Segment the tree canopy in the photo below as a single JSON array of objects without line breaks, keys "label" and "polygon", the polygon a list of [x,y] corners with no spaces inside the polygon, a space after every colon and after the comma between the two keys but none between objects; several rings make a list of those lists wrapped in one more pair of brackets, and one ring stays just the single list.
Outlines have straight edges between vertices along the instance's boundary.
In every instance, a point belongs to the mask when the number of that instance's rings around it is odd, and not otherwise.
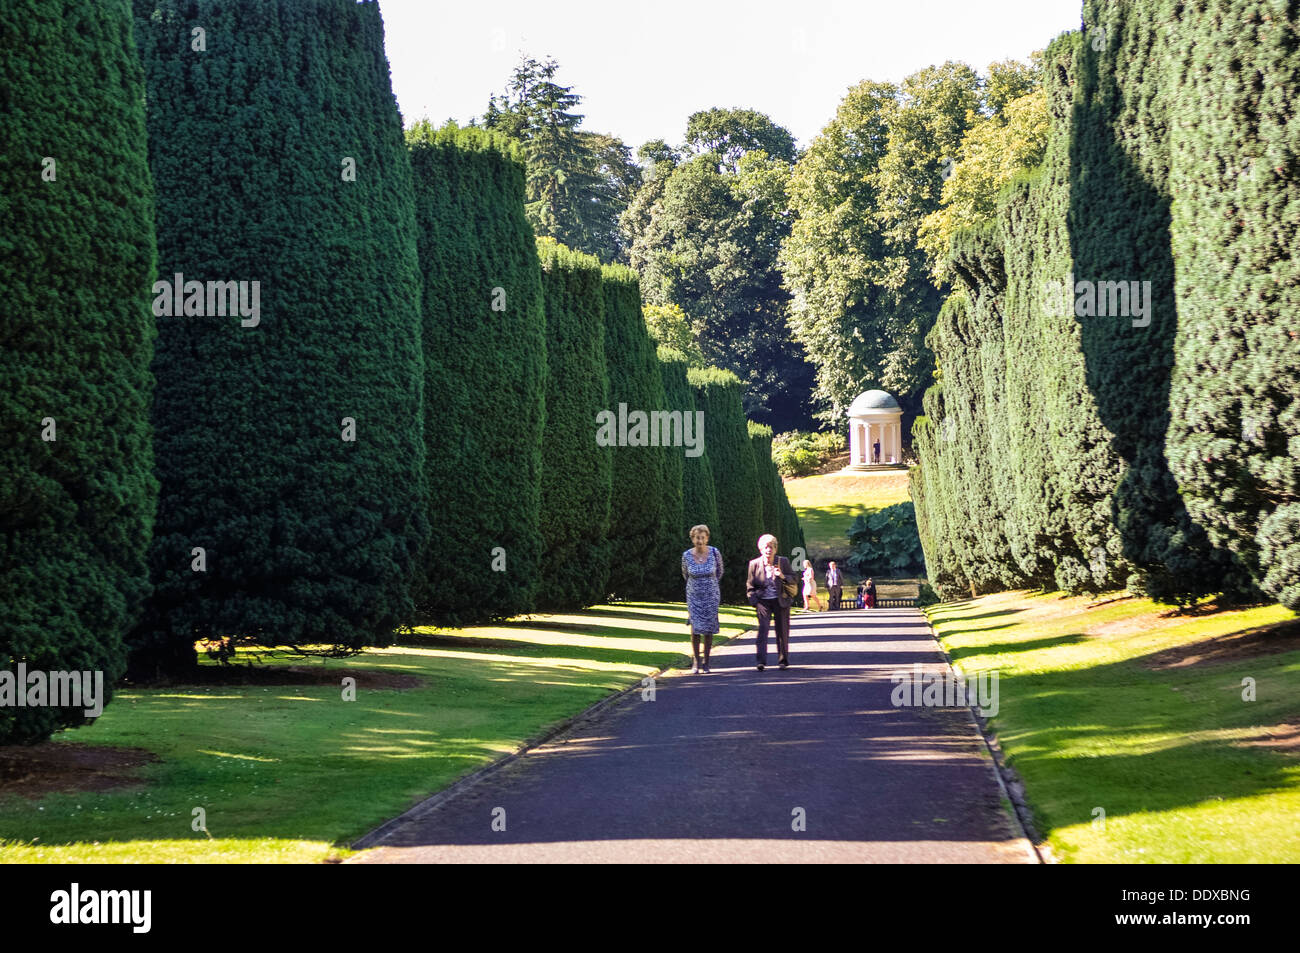
[{"label": "tree canopy", "polygon": [[500,131],[524,144],[528,165],[526,211],[537,235],[551,237],[573,249],[612,263],[620,257],[622,237],[617,224],[640,183],[641,171],[627,146],[615,137],[579,129],[584,117],[576,111],[583,97],[554,81],[560,65],[553,59],[539,61],[526,55],[516,67],[503,94],[491,96],[483,121],[487,128]]}]

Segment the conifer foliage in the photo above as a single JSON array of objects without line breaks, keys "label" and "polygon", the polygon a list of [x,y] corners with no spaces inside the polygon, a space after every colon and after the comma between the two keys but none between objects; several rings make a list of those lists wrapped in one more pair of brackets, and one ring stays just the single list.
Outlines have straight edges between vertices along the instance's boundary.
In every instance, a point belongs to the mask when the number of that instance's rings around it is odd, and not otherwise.
[{"label": "conifer foliage", "polygon": [[564,247],[551,238],[538,239],[545,313],[547,368],[545,424],[543,436],[541,491],[541,526],[543,549],[538,608],[545,610],[572,610],[605,600],[610,568],[609,526],[610,522],[611,450],[596,443],[597,416],[610,407],[605,348],[605,297],[599,260]]},{"label": "conifer foliage", "polygon": [[[1300,208],[1300,123],[1297,119],[1296,90],[1300,83],[1300,46],[1296,41],[1297,4],[1249,0],[1191,4],[1187,35],[1198,38],[1166,52],[1173,242],[1179,321],[1174,341],[1167,456],[1182,499],[1195,523],[1270,597],[1293,609],[1300,609],[1300,383],[1300,263],[1295,250],[1297,212]],[[1174,5],[1147,1],[1134,9],[1156,20]],[[1108,15],[1101,4],[1090,4],[1098,19]]]},{"label": "conifer foliage", "polygon": [[[694,390],[698,410],[703,412],[705,442],[708,447],[718,510],[718,521],[712,532],[712,544],[722,552],[727,570],[722,581],[723,599],[742,603],[745,599],[745,575],[742,568],[756,555],[756,540],[765,532],[759,476],[743,410],[743,384],[733,373],[716,368],[691,368],[687,377]],[[782,552],[789,552],[790,540],[779,540]]]},{"label": "conifer foliage", "polygon": [[[704,525],[710,528],[711,544],[721,550],[721,528],[707,438],[702,443],[699,456],[687,456],[671,448],[667,451],[670,469],[680,475],[681,505],[674,514],[670,508],[665,510],[663,551],[671,554],[664,572],[668,586],[667,595],[675,595],[681,592],[680,554],[692,545],[688,531],[695,525]],[[693,390],[688,380],[688,362],[685,356],[671,348],[660,346],[658,352],[666,406],[672,412],[680,411],[683,419],[695,420],[698,408]],[[731,569],[724,564],[724,571],[729,573]],[[672,461],[678,461],[674,468]]]},{"label": "conifer foliage", "polygon": [[[682,454],[683,448],[651,446],[648,426],[639,434],[631,433],[626,446],[611,447],[611,515],[609,535],[611,546],[610,592],[621,598],[642,598],[651,594],[653,575],[649,572],[661,534],[661,512],[674,509],[670,498],[674,490],[680,495],[680,478],[674,487],[666,458],[670,454]],[[654,344],[645,326],[638,275],[628,267],[606,265],[602,270],[605,299],[605,348],[610,385],[608,410],[621,420],[624,406],[628,414],[640,413],[653,426],[652,412],[664,409],[664,393]]]},{"label": "conifer foliage", "polygon": [[[138,636],[137,669],[145,674],[193,665],[195,638],[235,637],[265,645],[322,644],[344,650],[390,642],[394,628],[411,621],[410,578],[427,531],[424,500],[419,283],[410,166],[389,81],[379,9],[375,2],[271,0],[136,0],[136,35],[147,79],[149,158],[157,189],[160,275],[182,283],[185,303],[179,314],[159,295],[154,419],[161,502],[151,558],[156,592]],[[241,310],[233,315],[211,291],[214,282],[239,282]]]},{"label": "conifer foliage", "polygon": [[913,433],[923,469],[912,481],[931,579],[943,588],[961,591],[1029,584],[1088,591],[1124,585],[1169,603],[1187,604],[1213,592],[1243,599],[1265,593],[1293,609],[1300,605],[1300,389],[1300,353],[1292,318],[1300,301],[1291,234],[1300,197],[1300,130],[1291,93],[1300,81],[1300,54],[1283,4],[1241,0],[1183,3],[1172,0],[1087,0],[1083,30],[1057,38],[1045,52],[1044,73],[1051,124],[1043,165],[1003,189],[995,220],[955,236],[950,255],[961,289],[949,300],[928,340],[942,374]]},{"label": "conifer foliage", "polygon": [[[0,157],[0,295],[6,303],[0,342],[0,577],[0,670],[17,678],[19,663],[29,672],[101,672],[106,692],[125,668],[124,635],[134,623],[149,584],[145,555],[157,500],[148,417],[154,325],[148,304],[155,264],[151,185],[144,142],[143,78],[132,42],[130,11],[124,3],[15,1],[0,6]],[[35,707],[17,707],[15,696],[0,705],[0,744],[41,742],[54,730],[84,722],[86,706],[50,707],[49,695]]]},{"label": "conifer foliage", "polygon": [[497,132],[420,124],[407,133],[415,182],[419,256],[423,282],[424,416],[431,538],[429,551],[421,558],[414,594],[420,619],[444,625],[467,624],[530,610],[540,568],[540,483],[546,349],[540,273],[533,235],[524,213],[524,159],[521,148]]},{"label": "conifer foliage", "polygon": [[770,532],[777,537],[783,552],[791,553],[798,549],[807,550],[797,513],[788,500],[780,473],[772,456],[772,445],[773,435],[770,427],[750,421],[748,427],[757,472],[758,486],[762,502],[762,524],[765,532]]}]

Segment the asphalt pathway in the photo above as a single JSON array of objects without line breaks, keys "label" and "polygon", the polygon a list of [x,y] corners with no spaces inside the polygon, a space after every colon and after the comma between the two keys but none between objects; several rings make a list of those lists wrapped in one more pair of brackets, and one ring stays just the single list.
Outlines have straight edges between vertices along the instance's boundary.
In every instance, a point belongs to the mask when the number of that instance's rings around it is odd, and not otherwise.
[{"label": "asphalt pathway", "polygon": [[[890,675],[921,663],[923,673],[948,670],[923,615],[913,608],[798,614],[792,621],[790,669],[756,671],[753,632],[715,650],[711,675],[660,677],[651,702],[638,690],[450,798],[413,808],[371,848],[350,859],[353,863],[719,862],[1033,863],[1033,851],[1003,806],[996,775],[968,710],[892,706]],[[769,639],[769,663],[775,663],[775,647]]]}]

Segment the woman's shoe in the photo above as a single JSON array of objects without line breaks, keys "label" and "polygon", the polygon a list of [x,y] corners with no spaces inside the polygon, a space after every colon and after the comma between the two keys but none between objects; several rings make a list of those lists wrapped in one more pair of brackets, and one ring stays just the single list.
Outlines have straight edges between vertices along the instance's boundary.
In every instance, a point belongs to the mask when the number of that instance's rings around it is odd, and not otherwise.
[{"label": "woman's shoe", "polygon": [[710,666],[706,663],[702,667],[702,672],[705,674],[711,674]]},{"label": "woman's shoe", "polygon": [[700,665],[698,661],[695,661],[691,670],[691,674],[695,675],[700,673]]}]

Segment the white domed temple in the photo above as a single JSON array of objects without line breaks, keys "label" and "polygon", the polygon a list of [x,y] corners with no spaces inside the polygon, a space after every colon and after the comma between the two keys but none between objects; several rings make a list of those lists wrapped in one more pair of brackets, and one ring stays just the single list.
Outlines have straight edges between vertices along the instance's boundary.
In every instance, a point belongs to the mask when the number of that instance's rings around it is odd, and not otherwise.
[{"label": "white domed temple", "polygon": [[859,395],[851,404],[846,414],[850,422],[850,461],[845,471],[861,471],[881,469],[907,469],[902,462],[901,420],[902,410],[895,398],[882,390],[870,390]]}]

